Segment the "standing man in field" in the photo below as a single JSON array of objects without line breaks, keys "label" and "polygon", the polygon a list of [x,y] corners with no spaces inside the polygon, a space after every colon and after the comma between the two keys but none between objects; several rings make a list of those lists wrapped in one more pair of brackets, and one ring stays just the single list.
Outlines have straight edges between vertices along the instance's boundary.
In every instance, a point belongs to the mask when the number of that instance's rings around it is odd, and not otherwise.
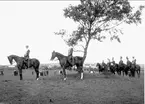
[{"label": "standing man in field", "polygon": [[26,45],[26,51],[24,55],[26,65],[26,69],[29,68],[29,64],[28,61],[30,53],[30,50],[28,45]]}]

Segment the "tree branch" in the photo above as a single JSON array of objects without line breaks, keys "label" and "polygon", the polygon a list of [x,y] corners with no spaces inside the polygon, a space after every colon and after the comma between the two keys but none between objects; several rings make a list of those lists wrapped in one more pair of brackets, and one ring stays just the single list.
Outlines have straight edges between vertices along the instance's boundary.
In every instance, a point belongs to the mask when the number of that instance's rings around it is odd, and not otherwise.
[{"label": "tree branch", "polygon": [[[106,21],[101,24],[99,25],[101,26],[99,26],[93,31],[93,35],[95,35],[100,27],[106,23],[109,21]],[[100,31],[101,31],[101,30],[100,29]]]},{"label": "tree branch", "polygon": [[121,22],[116,25],[109,28],[103,29],[103,31],[106,31],[114,28],[118,26],[124,22],[126,20],[122,20]]}]

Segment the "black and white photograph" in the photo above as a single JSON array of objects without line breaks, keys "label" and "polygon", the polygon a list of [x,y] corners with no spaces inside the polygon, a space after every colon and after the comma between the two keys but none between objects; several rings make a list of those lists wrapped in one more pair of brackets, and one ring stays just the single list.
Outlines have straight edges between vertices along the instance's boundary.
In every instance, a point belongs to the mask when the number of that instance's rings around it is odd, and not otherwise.
[{"label": "black and white photograph", "polygon": [[144,48],[145,42],[145,0],[0,0],[0,49],[1,47],[0,56],[0,104],[144,104],[144,78],[145,56],[145,52]]}]

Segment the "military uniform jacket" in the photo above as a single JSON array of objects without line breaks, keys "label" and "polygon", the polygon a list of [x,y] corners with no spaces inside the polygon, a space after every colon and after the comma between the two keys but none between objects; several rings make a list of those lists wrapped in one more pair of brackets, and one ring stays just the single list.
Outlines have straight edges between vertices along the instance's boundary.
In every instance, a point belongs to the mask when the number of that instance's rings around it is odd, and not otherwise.
[{"label": "military uniform jacket", "polygon": [[26,52],[27,53],[23,56],[26,58],[29,58],[30,49],[29,51],[29,48]]},{"label": "military uniform jacket", "polygon": [[73,52],[73,48],[70,48],[68,52],[68,56],[72,56]]}]

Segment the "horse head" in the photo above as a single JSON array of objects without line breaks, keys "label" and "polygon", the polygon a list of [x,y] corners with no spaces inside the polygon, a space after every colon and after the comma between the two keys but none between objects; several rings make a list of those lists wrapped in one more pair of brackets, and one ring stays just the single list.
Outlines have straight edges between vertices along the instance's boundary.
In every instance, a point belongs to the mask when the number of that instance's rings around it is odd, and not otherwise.
[{"label": "horse head", "polygon": [[8,59],[11,65],[14,63],[12,63],[13,61],[13,57],[11,55],[6,57],[8,58]]},{"label": "horse head", "polygon": [[99,70],[101,67],[100,63],[97,63],[96,66]]},{"label": "horse head", "polygon": [[52,55],[50,60],[53,60],[56,56],[56,52],[54,51],[53,50]]}]

